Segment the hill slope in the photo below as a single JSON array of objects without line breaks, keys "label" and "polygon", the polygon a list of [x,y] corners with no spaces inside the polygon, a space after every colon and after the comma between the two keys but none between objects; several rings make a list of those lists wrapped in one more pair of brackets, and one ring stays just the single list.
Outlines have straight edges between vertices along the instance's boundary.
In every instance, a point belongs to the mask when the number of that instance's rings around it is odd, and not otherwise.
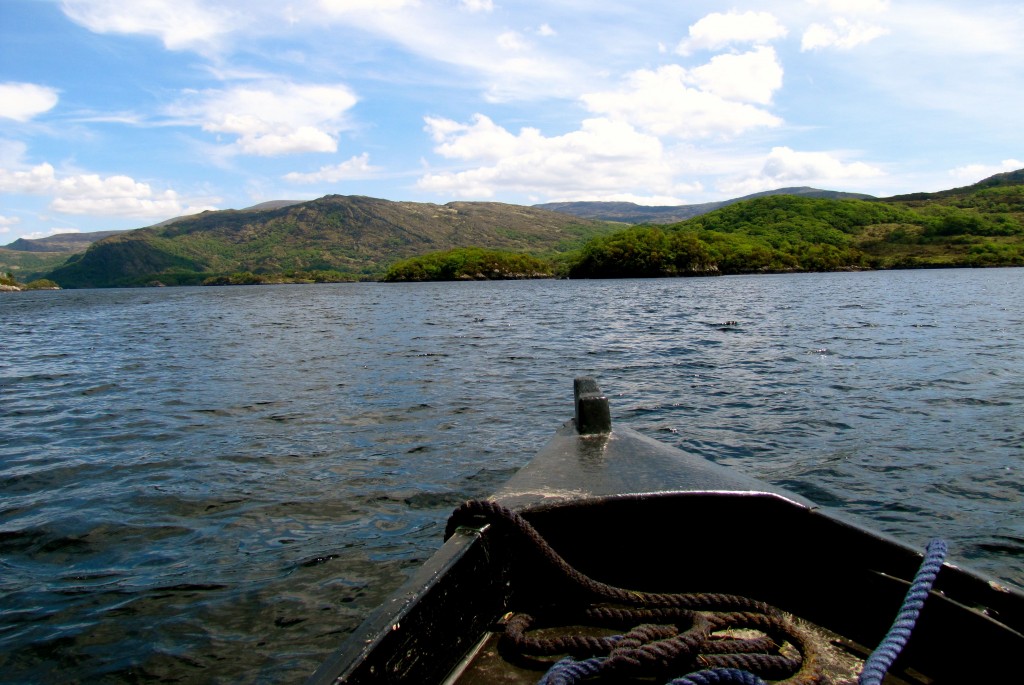
[{"label": "hill slope", "polygon": [[1024,171],[1001,174],[968,187],[882,199],[843,199],[846,194],[805,188],[783,189],[726,202],[719,208],[677,224],[637,226],[617,231],[622,226],[541,208],[486,202],[453,202],[445,205],[389,201],[366,197],[332,195],[305,203],[280,202],[242,210],[211,211],[104,238],[47,275],[63,287],[99,287],[149,284],[195,284],[214,276],[221,282],[256,282],[252,275],[281,274],[293,279],[376,278],[398,260],[461,248],[508,251],[543,257],[562,255],[556,268],[575,276],[666,275],[935,266],[1024,265]]},{"label": "hill slope", "polygon": [[[4,246],[0,246],[0,273],[11,273],[24,281],[44,276],[67,261],[70,255],[83,252],[93,243],[113,235],[125,232],[122,230],[64,233],[33,239],[20,238]],[[291,200],[265,202],[240,211],[274,209],[299,203]],[[168,225],[187,218],[187,215],[171,218],[154,225],[155,227]]]},{"label": "hill slope", "polygon": [[866,268],[1024,265],[1024,172],[987,179],[973,186],[935,193],[904,196],[882,200],[825,200],[789,195],[763,197],[731,205],[671,226],[636,226],[591,240],[568,269],[572,277],[658,276],[795,271],[819,271]]},{"label": "hill slope", "polygon": [[794,195],[803,197],[825,199],[874,199],[870,195],[823,190],[807,187],[789,187],[754,194],[723,201],[688,205],[662,206],[644,206],[629,202],[562,202],[539,204],[533,207],[568,213],[584,218],[608,221],[615,221],[634,224],[646,223],[657,224],[670,224],[689,219],[736,203],[758,198],[776,195]]},{"label": "hill slope", "polygon": [[18,239],[0,248],[0,273],[10,273],[23,282],[38,278],[65,262],[70,255],[86,250],[90,244],[120,231],[102,231],[89,233],[64,233],[37,239]]},{"label": "hill slope", "polygon": [[926,202],[955,203],[957,199],[970,196],[989,189],[1002,188],[1024,185],[1024,169],[997,174],[971,185],[930,193],[915,193],[884,198],[885,202],[903,203]]},{"label": "hill slope", "polygon": [[43,238],[31,239],[20,238],[2,248],[13,251],[50,253],[72,253],[84,250],[92,243],[122,231],[99,231],[84,233],[77,232],[51,235]]},{"label": "hill slope", "polygon": [[98,287],[145,284],[155,281],[169,284],[198,283],[210,276],[242,271],[261,273],[331,270],[358,277],[381,274],[392,261],[428,252],[471,246],[538,254],[561,252],[581,244],[586,238],[612,230],[611,225],[535,208],[491,202],[454,202],[444,205],[389,201],[366,197],[330,195],[317,200],[268,209],[230,210],[209,212],[106,238],[50,273],[49,277],[64,287]]}]

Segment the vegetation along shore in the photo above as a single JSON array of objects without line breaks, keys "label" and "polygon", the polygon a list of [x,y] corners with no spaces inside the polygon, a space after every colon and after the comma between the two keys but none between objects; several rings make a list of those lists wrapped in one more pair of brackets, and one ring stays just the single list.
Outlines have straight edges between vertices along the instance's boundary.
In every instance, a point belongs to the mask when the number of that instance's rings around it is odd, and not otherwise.
[{"label": "vegetation along shore", "polygon": [[[48,239],[18,241],[0,249],[0,285],[3,289],[332,282],[363,280],[405,281],[546,278],[648,277],[904,268],[1024,266],[1024,169],[994,176],[967,187],[879,199],[805,188],[783,189],[711,205],[664,208],[623,207],[623,203],[563,203],[533,207],[487,202],[455,202],[443,205],[332,195],[308,202],[283,202],[241,210],[210,211],[131,231]],[[668,223],[682,214],[691,218]]]}]

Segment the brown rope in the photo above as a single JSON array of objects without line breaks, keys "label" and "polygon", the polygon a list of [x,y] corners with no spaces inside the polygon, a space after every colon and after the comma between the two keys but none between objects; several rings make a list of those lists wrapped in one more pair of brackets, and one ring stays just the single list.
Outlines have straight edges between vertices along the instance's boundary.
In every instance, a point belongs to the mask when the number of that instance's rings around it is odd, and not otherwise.
[{"label": "brown rope", "polygon": [[[548,605],[529,613],[517,612],[505,621],[505,641],[523,657],[548,657],[563,654],[581,657],[605,656],[600,672],[631,677],[677,677],[693,671],[711,668],[737,668],[789,685],[815,685],[822,682],[821,657],[812,640],[783,613],[769,604],[738,595],[711,593],[656,593],[625,590],[594,580],[569,565],[522,516],[492,501],[480,500],[464,503],[449,519],[445,537],[450,537],[458,526],[486,522],[535,548],[549,569],[583,593],[587,600],[565,606]],[[539,636],[538,630],[560,626],[587,626],[627,630],[623,635],[601,637],[566,633],[553,637]],[[762,634],[750,639],[715,634],[746,628]],[[780,650],[787,642],[797,654],[789,657]]]}]

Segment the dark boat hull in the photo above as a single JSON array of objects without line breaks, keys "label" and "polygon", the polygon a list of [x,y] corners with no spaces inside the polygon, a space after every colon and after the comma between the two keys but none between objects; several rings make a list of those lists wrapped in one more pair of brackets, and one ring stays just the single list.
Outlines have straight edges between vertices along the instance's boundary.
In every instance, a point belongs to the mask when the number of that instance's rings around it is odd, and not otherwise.
[{"label": "dark boat hull", "polygon": [[[626,428],[581,437],[571,422],[558,431],[549,444],[492,499],[521,513],[566,561],[581,572],[607,584],[644,592],[716,592],[742,595],[764,601],[824,629],[823,639],[847,654],[862,658],[885,635],[922,559],[919,552],[814,506],[804,499],[657,442]],[[494,526],[483,523],[458,527],[440,550],[317,671],[310,683],[417,683],[536,682],[544,672],[512,666],[499,657],[492,632],[501,617],[531,593],[544,593],[548,579],[523,568],[523,557]],[[912,637],[894,669],[908,682],[994,682],[1006,676],[1024,648],[1024,595],[947,563],[939,575]],[[847,680],[839,671],[832,680]]]}]

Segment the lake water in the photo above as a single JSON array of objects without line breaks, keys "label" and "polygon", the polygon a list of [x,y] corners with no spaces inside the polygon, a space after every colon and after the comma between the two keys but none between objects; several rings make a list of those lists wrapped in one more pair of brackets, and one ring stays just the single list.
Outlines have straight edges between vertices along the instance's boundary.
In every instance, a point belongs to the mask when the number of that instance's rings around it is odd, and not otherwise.
[{"label": "lake water", "polygon": [[952,559],[1011,584],[1024,585],[1024,269],[844,273],[658,280],[329,285],[34,292],[0,298],[0,682],[274,682],[300,680],[440,543],[447,514],[463,499],[487,495],[522,465],[572,412],[572,377],[594,374],[610,397],[615,421],[863,519],[918,546],[937,535],[950,541]]}]

